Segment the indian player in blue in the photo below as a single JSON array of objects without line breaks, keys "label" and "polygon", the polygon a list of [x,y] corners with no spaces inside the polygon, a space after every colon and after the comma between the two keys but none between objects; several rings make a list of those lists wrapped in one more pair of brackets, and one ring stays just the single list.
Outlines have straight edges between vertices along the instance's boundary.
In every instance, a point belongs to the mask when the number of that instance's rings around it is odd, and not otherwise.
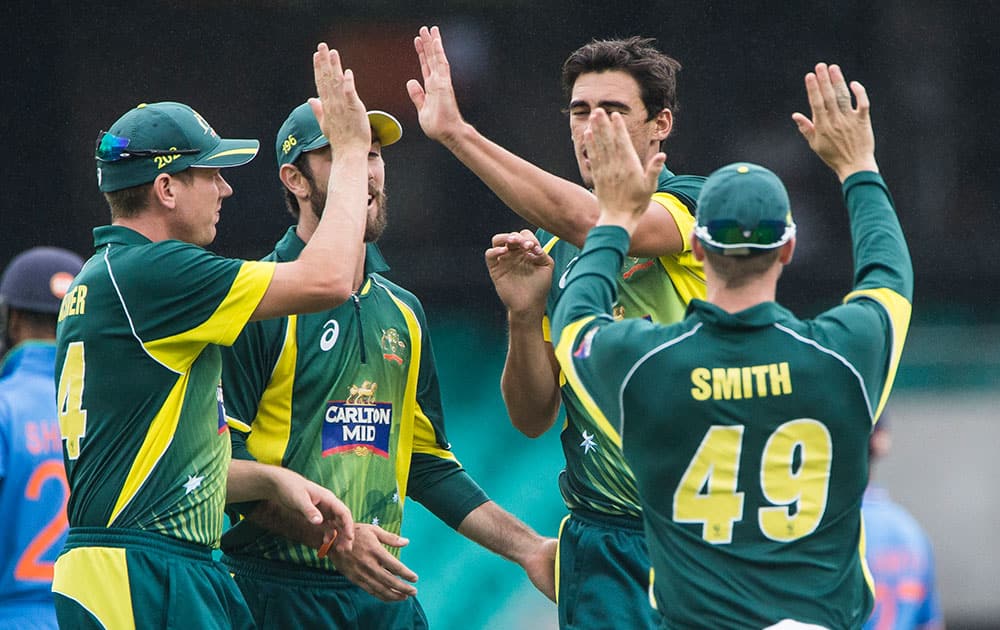
[{"label": "indian player in blue", "polygon": [[[903,507],[892,500],[887,490],[870,481],[864,495],[862,506],[866,536],[866,559],[875,583],[875,605],[872,615],[864,626],[865,630],[938,630],[944,627],[942,610],[936,585],[933,553],[929,539],[915,518]],[[890,449],[891,441],[887,420],[884,413],[870,438],[869,455],[871,463],[885,456]]]},{"label": "indian player in blue", "polygon": [[0,627],[26,629],[57,628],[51,588],[54,561],[65,540],[68,524],[66,514],[68,494],[57,415],[54,384],[56,319],[62,298],[83,262],[79,256],[66,250],[49,247],[37,247],[17,255],[7,267],[0,282],[0,308],[3,312],[4,332],[9,350],[0,366],[0,512],[4,517],[0,522]]}]

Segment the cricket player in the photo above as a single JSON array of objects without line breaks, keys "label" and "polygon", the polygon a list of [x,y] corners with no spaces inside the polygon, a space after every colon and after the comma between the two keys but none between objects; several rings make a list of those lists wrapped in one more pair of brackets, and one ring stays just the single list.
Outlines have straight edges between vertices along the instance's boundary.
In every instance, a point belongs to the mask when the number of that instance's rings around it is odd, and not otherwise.
[{"label": "cricket player", "polygon": [[708,178],[700,195],[693,251],[705,264],[709,300],[694,300],[684,321],[667,327],[638,319],[615,322],[612,315],[617,275],[664,158],[662,153],[644,164],[632,153],[623,116],[594,110],[585,140],[602,215],[569,273],[553,323],[559,361],[568,378],[589,396],[607,439],[621,442],[638,484],[653,570],[651,596],[663,616],[662,627],[762,628],[781,623],[786,627],[860,628],[872,610],[873,584],[864,560],[865,540],[860,508],[868,473],[868,438],[891,390],[910,317],[913,281],[910,257],[886,186],[878,173],[866,91],[857,81],[848,86],[839,67],[820,63],[804,78],[812,116],[792,115],[808,144],[840,179],[850,218],[855,266],[854,287],[842,303],[812,320],[801,320],[774,301],[777,281],[795,248],[795,228],[785,187],[773,172],[751,163],[725,165]]},{"label": "cricket player", "polygon": [[70,495],[68,540],[56,563],[53,586],[60,626],[75,628],[182,628],[249,628],[254,625],[242,596],[225,568],[210,557],[221,536],[225,502],[271,497],[299,520],[319,526],[344,549],[353,542],[353,522],[348,508],[328,490],[282,467],[231,460],[222,393],[220,347],[232,344],[247,321],[334,307],[349,298],[354,271],[361,262],[370,128],[350,71],[342,70],[338,53],[320,44],[312,59],[319,99],[310,102],[338,153],[329,170],[332,184],[325,215],[311,242],[293,263],[251,262],[217,257],[204,249],[214,238],[222,201],[233,193],[219,169],[248,163],[258,152],[258,141],[222,139],[207,121],[187,105],[171,102],[142,104],[126,113],[100,135],[96,152],[98,183],[111,208],[111,225],[94,229],[96,249],[63,298],[58,316],[56,364],[57,404]]},{"label": "cricket player", "polygon": [[65,507],[68,496],[55,403],[54,371],[56,318],[62,297],[84,262],[75,253],[55,247],[36,247],[14,256],[0,279],[0,319],[7,350],[0,365],[0,512],[6,516],[0,523],[0,627],[55,629],[57,624],[51,588],[54,562],[65,541],[68,526]]},{"label": "cricket player", "polygon": [[[566,422],[560,433],[567,466],[558,479],[560,490],[570,514],[560,528],[558,599],[559,624],[564,628],[595,628],[611,623],[619,628],[656,628],[658,615],[647,606],[649,558],[642,532],[641,509],[634,477],[623,457],[619,444],[605,436],[585,397],[558,370],[548,325],[563,286],[562,277],[598,216],[590,159],[584,140],[591,112],[598,107],[619,113],[625,121],[633,149],[644,162],[657,153],[670,134],[677,109],[676,76],[681,64],[653,47],[653,41],[639,37],[591,42],[572,53],[563,64],[562,81],[568,97],[569,126],[583,187],[550,174],[494,144],[461,118],[440,33],[436,27],[422,30],[415,41],[424,83],[412,81],[407,85],[425,133],[449,149],[519,215],[542,228],[535,234],[553,262],[537,277],[529,267],[523,274],[506,263],[516,259],[503,255],[505,243],[516,249],[523,234],[496,234],[486,262],[497,291],[508,311],[509,345],[500,387],[513,425],[530,437],[538,437],[554,425],[561,404],[566,408]],[[706,296],[702,266],[692,255],[690,237],[702,177],[675,175],[664,166],[618,277],[619,289],[614,311],[616,318],[645,318],[662,324],[680,321],[690,300]]]},{"label": "cricket player", "polygon": [[[223,381],[230,421],[234,457],[287,467],[328,488],[345,501],[355,517],[356,540],[351,550],[332,550],[328,555],[273,525],[272,505],[241,506],[246,517],[223,537],[224,557],[261,628],[326,627],[363,630],[427,628],[427,619],[415,595],[417,575],[399,560],[400,548],[409,542],[400,535],[406,499],[416,499],[452,528],[485,547],[521,565],[544,594],[554,598],[554,539],[544,538],[490,500],[457,460],[446,437],[435,363],[425,314],[418,298],[383,275],[389,268],[375,243],[388,223],[383,150],[400,139],[403,129],[394,116],[370,110],[371,142],[369,152],[364,263],[356,268],[350,301],[328,310],[252,323],[224,353]],[[337,157],[307,103],[294,108],[278,132],[275,147],[288,210],[297,220],[265,260],[282,262],[295,260],[316,237],[316,226],[324,214],[331,161]]]},{"label": "cricket player", "polygon": [[934,555],[931,542],[918,521],[901,505],[894,501],[887,489],[871,480],[874,463],[888,455],[892,442],[887,415],[884,411],[872,433],[869,444],[870,469],[868,486],[865,491],[862,504],[866,536],[865,557],[875,583],[875,602],[873,613],[864,626],[864,630],[941,630],[945,624],[936,580]]}]

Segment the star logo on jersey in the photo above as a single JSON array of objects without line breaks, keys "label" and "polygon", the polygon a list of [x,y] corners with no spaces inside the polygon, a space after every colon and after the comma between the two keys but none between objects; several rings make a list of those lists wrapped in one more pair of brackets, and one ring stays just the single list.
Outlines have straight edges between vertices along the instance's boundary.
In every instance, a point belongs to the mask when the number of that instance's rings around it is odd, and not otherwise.
[{"label": "star logo on jersey", "polygon": [[182,485],[185,490],[185,495],[190,494],[199,488],[200,488],[201,484],[204,479],[204,476],[189,475],[187,481]]},{"label": "star logo on jersey", "polygon": [[594,435],[590,434],[585,430],[582,433],[583,441],[579,444],[584,450],[584,455],[589,454],[593,450],[597,450],[597,446]]},{"label": "star logo on jersey", "polygon": [[378,526],[380,525],[380,521],[378,517],[377,516],[372,518],[371,524],[374,526]]},{"label": "star logo on jersey", "polygon": [[380,346],[383,352],[383,359],[402,365],[404,361],[400,354],[407,345],[405,341],[401,339],[398,331],[394,327],[383,331],[380,341]]},{"label": "star logo on jersey", "polygon": [[398,491],[396,491],[392,494],[391,500],[394,504],[399,502],[399,495]]}]

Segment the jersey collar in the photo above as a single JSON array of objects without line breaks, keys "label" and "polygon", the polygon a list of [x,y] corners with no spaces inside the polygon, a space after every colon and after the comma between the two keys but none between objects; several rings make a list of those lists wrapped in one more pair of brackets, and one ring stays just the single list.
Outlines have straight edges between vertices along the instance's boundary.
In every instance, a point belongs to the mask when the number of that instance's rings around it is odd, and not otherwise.
[{"label": "jersey collar", "polygon": [[715,305],[700,299],[693,299],[690,303],[687,310],[687,316],[694,316],[707,324],[730,328],[748,329],[769,326],[777,322],[793,317],[791,312],[775,302],[765,302],[734,313],[729,313]]},{"label": "jersey collar", "polygon": [[95,248],[112,243],[127,245],[143,245],[152,243],[152,241],[140,233],[130,228],[118,225],[107,225],[97,227],[93,229],[94,242]]},{"label": "jersey collar", "polygon": [[[304,241],[297,235],[295,226],[291,226],[275,247],[275,252],[280,263],[296,260],[305,246]],[[376,244],[367,242],[365,254],[365,276],[375,273],[384,273],[390,269]]]}]

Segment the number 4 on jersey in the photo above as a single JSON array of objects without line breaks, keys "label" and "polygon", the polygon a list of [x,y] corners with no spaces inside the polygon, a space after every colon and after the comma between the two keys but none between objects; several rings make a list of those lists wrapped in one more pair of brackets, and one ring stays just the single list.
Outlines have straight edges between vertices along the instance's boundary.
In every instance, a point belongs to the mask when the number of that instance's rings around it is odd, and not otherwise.
[{"label": "number 4 on jersey", "polygon": [[87,412],[82,407],[85,367],[84,349],[83,342],[71,342],[68,347],[58,382],[57,401],[60,431],[65,442],[67,455],[70,460],[79,458],[81,440],[86,434]]}]

